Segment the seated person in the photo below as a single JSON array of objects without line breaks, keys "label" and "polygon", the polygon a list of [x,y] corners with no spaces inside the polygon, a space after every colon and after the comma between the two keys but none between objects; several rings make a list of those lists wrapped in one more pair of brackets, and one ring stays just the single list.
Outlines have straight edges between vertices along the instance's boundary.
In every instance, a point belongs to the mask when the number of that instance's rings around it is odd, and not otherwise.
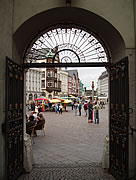
[{"label": "seated person", "polygon": [[45,118],[44,118],[42,113],[39,113],[39,117],[38,115],[36,121],[36,125],[35,129],[38,130],[42,129],[44,126],[45,122]]},{"label": "seated person", "polygon": [[32,131],[33,130],[29,130],[29,128],[35,125],[34,117],[32,113],[31,113],[29,117],[29,120],[26,124],[26,130],[27,134],[31,135]]},{"label": "seated person", "polygon": [[35,120],[36,122],[37,116],[37,115],[35,111],[33,111],[34,122]]}]

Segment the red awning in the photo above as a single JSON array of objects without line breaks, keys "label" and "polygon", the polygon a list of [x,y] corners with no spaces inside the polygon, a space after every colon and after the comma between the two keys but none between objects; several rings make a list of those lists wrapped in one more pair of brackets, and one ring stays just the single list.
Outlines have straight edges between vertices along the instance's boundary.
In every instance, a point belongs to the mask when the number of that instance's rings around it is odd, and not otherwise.
[{"label": "red awning", "polygon": [[38,100],[47,100],[48,102],[48,99],[44,98],[38,98],[34,99],[35,101]]}]

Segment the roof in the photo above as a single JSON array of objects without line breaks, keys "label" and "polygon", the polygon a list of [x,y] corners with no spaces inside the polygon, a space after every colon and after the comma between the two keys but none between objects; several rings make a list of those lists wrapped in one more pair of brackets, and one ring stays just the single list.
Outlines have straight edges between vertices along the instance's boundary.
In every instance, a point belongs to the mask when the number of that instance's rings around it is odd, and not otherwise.
[{"label": "roof", "polygon": [[103,79],[107,77],[108,77],[108,75],[107,71],[103,71],[105,72],[101,72],[103,73],[100,75],[98,79],[102,80]]},{"label": "roof", "polygon": [[48,57],[53,58],[54,54],[55,56],[55,51],[53,49],[47,48],[37,49],[35,48],[34,50],[34,48],[30,50],[29,54],[31,54],[33,60],[34,59],[41,60],[46,58],[50,58]]},{"label": "roof", "polygon": [[78,77],[78,71],[76,70],[67,70],[69,76],[73,77],[75,75],[77,79]]}]

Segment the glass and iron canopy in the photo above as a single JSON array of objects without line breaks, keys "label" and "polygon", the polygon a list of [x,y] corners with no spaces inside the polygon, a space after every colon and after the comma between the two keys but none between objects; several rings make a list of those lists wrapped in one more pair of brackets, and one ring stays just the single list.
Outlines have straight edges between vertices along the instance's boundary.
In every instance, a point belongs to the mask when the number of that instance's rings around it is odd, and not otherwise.
[{"label": "glass and iron canopy", "polygon": [[100,63],[107,62],[107,54],[105,49],[101,42],[93,35],[86,31],[86,30],[72,26],[68,27],[63,26],[58,28],[58,26],[53,28],[53,27],[44,33],[39,36],[36,40],[31,43],[25,54],[24,63],[36,63],[47,62],[47,59],[50,59],[50,63],[88,63],[95,62]]}]

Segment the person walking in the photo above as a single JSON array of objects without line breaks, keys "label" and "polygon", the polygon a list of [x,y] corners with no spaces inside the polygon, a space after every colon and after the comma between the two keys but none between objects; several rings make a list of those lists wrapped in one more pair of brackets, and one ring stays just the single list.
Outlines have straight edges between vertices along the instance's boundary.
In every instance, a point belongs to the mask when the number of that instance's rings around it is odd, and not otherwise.
[{"label": "person walking", "polygon": [[55,111],[57,114],[58,107],[57,102],[55,105]]},{"label": "person walking", "polygon": [[94,115],[95,125],[97,123],[98,125],[99,121],[99,110],[100,108],[97,102],[95,102],[95,104],[93,108],[94,110]]},{"label": "person walking", "polygon": [[88,104],[88,123],[93,123],[93,105],[92,100],[91,98]]},{"label": "person walking", "polygon": [[78,103],[76,101],[74,105],[75,112],[75,116],[77,116]]},{"label": "person walking", "polygon": [[71,106],[72,104],[72,111],[74,107],[74,102],[72,100]]},{"label": "person walking", "polygon": [[59,107],[59,114],[62,114],[62,104],[60,104]]},{"label": "person walking", "polygon": [[64,108],[66,113],[66,103],[64,103]]},{"label": "person walking", "polygon": [[81,112],[82,106],[80,101],[79,104],[79,108],[78,106],[79,110],[79,116],[81,116]]},{"label": "person walking", "polygon": [[85,112],[85,117],[87,117],[87,112],[88,106],[86,102],[83,107]]}]

